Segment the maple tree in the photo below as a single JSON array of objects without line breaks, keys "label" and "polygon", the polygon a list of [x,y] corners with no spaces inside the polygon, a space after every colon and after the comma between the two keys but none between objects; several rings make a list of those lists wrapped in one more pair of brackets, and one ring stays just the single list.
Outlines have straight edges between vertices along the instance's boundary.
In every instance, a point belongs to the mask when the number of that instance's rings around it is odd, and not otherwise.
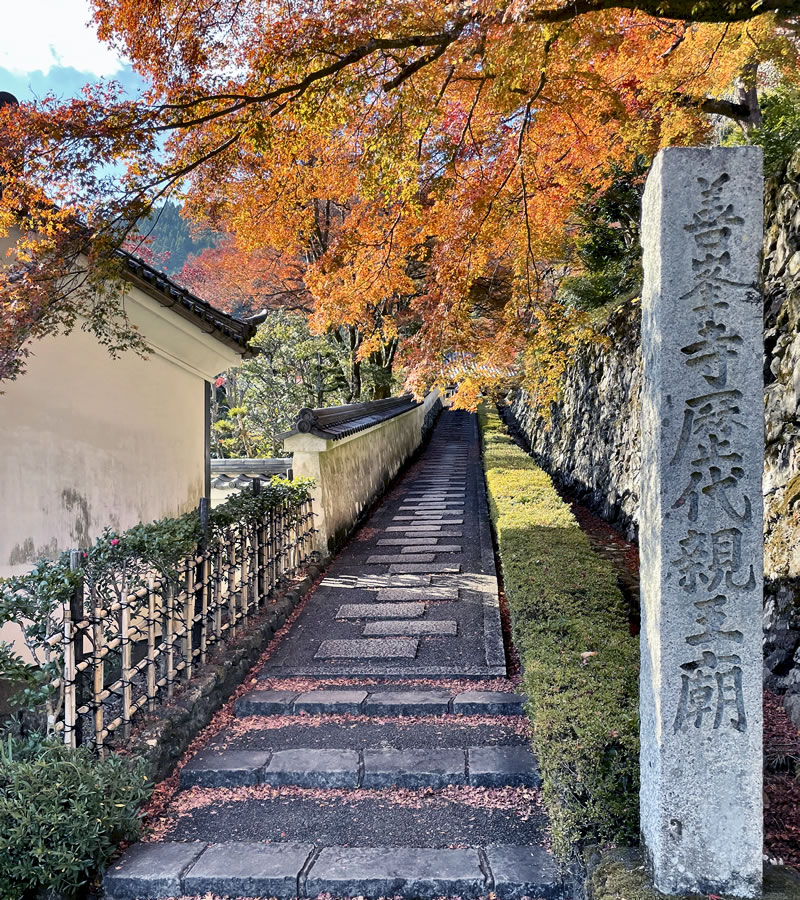
[{"label": "maple tree", "polygon": [[[430,2],[349,0],[326,4],[302,0],[93,0],[97,33],[127,56],[152,87],[139,99],[128,99],[115,84],[88,87],[80,98],[0,108],[0,230],[22,223],[19,263],[0,274],[5,375],[16,373],[29,337],[65,328],[80,318],[117,348],[129,338],[117,307],[92,298],[109,277],[109,251],[163,197],[183,198],[194,221],[232,235],[239,255],[299,283],[315,331],[352,333],[356,361],[392,348],[415,391],[459,373],[464,404],[522,365],[526,384],[547,398],[573,347],[588,327],[580,311],[558,303],[558,289],[575,252],[572,212],[588,191],[601,191],[640,154],[650,159],[660,146],[709,140],[709,114],[726,115],[747,130],[759,124],[758,91],[765,70],[774,79],[797,81],[798,4],[792,0],[572,0]],[[81,301],[63,287],[65,274],[79,270],[85,282]],[[108,168],[125,166],[121,177]]]}]

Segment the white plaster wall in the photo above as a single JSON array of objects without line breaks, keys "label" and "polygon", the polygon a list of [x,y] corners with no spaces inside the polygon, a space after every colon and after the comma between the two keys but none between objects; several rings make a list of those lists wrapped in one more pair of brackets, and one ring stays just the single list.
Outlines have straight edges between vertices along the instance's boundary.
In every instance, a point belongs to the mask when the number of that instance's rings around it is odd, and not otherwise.
[{"label": "white plaster wall", "polygon": [[[237,353],[134,287],[126,297],[126,309],[154,351],[145,359],[128,352],[113,360],[95,338],[77,328],[68,336],[51,337],[32,343],[26,372],[15,381],[3,383],[0,398],[0,576],[25,572],[36,559],[93,542],[107,524],[118,529],[187,511],[197,505],[205,488],[205,380],[241,360]],[[15,640],[16,626],[0,629],[0,640]]]}]

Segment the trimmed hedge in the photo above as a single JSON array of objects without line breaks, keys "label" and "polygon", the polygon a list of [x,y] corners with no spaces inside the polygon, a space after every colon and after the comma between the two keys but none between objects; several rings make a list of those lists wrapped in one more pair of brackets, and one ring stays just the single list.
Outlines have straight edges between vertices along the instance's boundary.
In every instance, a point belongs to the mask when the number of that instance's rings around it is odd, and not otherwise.
[{"label": "trimmed hedge", "polygon": [[628,635],[626,606],[610,564],[594,553],[566,503],[559,497],[550,478],[507,434],[496,410],[479,410],[491,514],[496,531],[514,639],[524,666],[523,686],[529,698],[528,713],[532,723],[532,743],[542,772],[544,801],[552,822],[554,852],[564,860],[590,843],[635,842],[638,837],[638,640]]}]

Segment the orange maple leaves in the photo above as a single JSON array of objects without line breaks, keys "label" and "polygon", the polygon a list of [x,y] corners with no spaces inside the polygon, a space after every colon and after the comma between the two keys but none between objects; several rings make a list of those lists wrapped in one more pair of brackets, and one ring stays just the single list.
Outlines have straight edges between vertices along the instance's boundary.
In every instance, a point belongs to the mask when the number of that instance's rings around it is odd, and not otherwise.
[{"label": "orange maple leaves", "polygon": [[[133,105],[112,92],[82,99],[81,105],[26,107],[17,118],[26,126],[5,124],[6,144],[31,154],[6,182],[10,191],[32,179],[44,189],[46,171],[60,184],[59,201],[96,224],[95,234],[115,236],[163,192],[185,195],[190,216],[231,236],[226,245],[202,257],[210,299],[257,306],[287,300],[309,308],[315,329],[357,328],[360,359],[400,342],[400,362],[415,390],[461,373],[466,403],[509,371],[528,369],[529,382],[560,368],[585,327],[579,315],[558,305],[557,291],[573,238],[570,214],[588,187],[603,187],[613,162],[626,165],[638,154],[651,155],[664,144],[697,142],[709,134],[706,98],[724,98],[756,63],[768,62],[773,71],[796,78],[797,54],[794,40],[772,13],[742,23],[706,24],[656,18],[633,8],[581,13],[537,3],[517,4],[512,11],[487,0],[463,4],[354,0],[325,4],[302,0],[250,0],[228,5],[209,0],[94,0],[100,36],[119,45],[153,86],[147,96]],[[97,175],[111,161],[125,161],[127,173],[115,188]],[[719,19],[737,18],[722,4]],[[34,125],[25,142],[20,129]]]}]

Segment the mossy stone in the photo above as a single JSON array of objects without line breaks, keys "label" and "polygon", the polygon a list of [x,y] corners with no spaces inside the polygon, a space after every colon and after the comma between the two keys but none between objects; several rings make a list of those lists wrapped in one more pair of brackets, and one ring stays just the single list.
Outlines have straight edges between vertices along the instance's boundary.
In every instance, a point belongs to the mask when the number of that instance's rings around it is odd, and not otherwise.
[{"label": "mossy stone", "polygon": [[[708,900],[708,895],[667,895],[655,890],[651,884],[645,868],[642,852],[634,848],[619,848],[601,853],[596,853],[590,862],[586,885],[587,900]],[[764,889],[761,900],[800,900],[800,875],[786,867],[767,865],[764,869]],[[717,900],[736,900],[736,898],[724,896]]]}]

